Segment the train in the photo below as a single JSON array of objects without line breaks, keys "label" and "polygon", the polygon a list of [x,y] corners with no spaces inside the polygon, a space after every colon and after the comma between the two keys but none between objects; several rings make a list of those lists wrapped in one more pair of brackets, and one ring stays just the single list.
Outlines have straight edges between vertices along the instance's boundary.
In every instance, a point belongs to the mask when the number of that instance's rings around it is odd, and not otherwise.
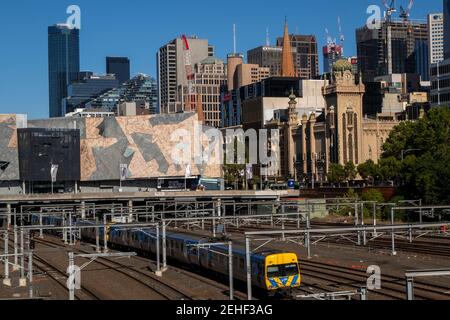
[{"label": "train", "polygon": [[[252,286],[271,296],[283,291],[291,290],[300,287],[302,279],[299,261],[296,254],[274,250],[260,250],[251,254]],[[180,233],[166,232],[166,251],[168,259],[187,266],[195,270],[201,269],[225,278],[229,275],[228,246],[222,245],[216,245],[203,249],[198,246],[211,241],[198,235]],[[141,229],[127,229],[110,224],[106,228],[106,239],[110,248],[126,251],[133,251],[140,255],[147,256],[156,255],[156,233],[154,229],[147,228]],[[233,275],[234,279],[244,284],[247,280],[246,252],[242,244],[233,243]],[[81,241],[96,243],[97,231],[93,228],[81,228]],[[48,224],[59,225],[63,220],[47,217],[43,220],[43,224]],[[78,221],[75,225],[82,226],[96,225],[91,221]],[[100,244],[104,242],[104,228],[99,228],[98,233]]]}]

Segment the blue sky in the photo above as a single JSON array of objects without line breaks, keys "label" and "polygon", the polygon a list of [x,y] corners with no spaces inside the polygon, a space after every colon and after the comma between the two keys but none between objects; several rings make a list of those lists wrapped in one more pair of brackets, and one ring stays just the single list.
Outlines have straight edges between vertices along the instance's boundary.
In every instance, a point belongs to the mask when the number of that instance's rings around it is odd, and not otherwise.
[{"label": "blue sky", "polygon": [[[366,8],[372,4],[381,5],[381,0],[300,0],[270,1],[251,0],[243,1],[234,0],[220,1],[213,0],[169,1],[134,0],[123,1],[109,0],[16,0],[0,2],[0,113],[27,113],[30,118],[43,118],[48,117],[47,26],[60,22],[65,22],[67,18],[66,9],[71,3],[81,6],[81,68],[99,73],[105,73],[105,55],[128,56],[131,60],[133,74],[140,72],[155,76],[156,52],[161,45],[181,34],[195,35],[209,39],[210,43],[216,46],[216,56],[223,58],[233,49],[232,26],[236,22],[238,51],[245,53],[250,49],[265,43],[267,27],[270,31],[271,41],[282,34],[284,19],[287,15],[291,32],[316,35],[321,46],[326,42],[325,27],[338,38],[337,16],[341,16],[343,32],[346,36],[345,51],[346,55],[354,55],[356,51],[355,38],[355,28],[363,25],[367,19]],[[425,19],[427,13],[442,11],[442,0],[417,0],[412,13],[412,18]],[[396,0],[401,4],[405,4],[408,0]]]}]

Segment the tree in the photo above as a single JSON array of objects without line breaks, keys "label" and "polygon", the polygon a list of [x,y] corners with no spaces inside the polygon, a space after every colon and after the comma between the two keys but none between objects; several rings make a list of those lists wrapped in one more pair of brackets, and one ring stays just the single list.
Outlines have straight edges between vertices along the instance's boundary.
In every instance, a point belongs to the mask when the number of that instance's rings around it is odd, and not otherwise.
[{"label": "tree", "polygon": [[402,166],[402,162],[395,158],[396,157],[390,156],[392,157],[383,158],[380,160],[379,167],[379,173],[383,180],[383,181],[387,182],[398,178],[401,174]]},{"label": "tree", "polygon": [[382,203],[386,201],[385,200],[383,194],[377,189],[370,189],[368,190],[363,192],[362,197],[361,195],[362,201],[374,201],[378,203]]},{"label": "tree", "polygon": [[365,180],[372,180],[373,184],[375,181],[379,175],[379,169],[378,165],[373,162],[373,160],[368,160],[368,161],[358,166],[357,170],[360,176]]},{"label": "tree", "polygon": [[403,184],[399,191],[406,198],[423,199],[425,203],[432,204],[448,203],[450,199],[450,148],[450,109],[446,107],[438,107],[431,110],[424,118],[414,122],[403,122],[393,130],[383,147],[383,153],[380,165],[384,177],[398,177]]},{"label": "tree", "polygon": [[232,186],[236,187],[237,182],[243,170],[245,170],[245,165],[226,164],[228,165],[224,165],[224,175],[225,181],[227,186]]},{"label": "tree", "polygon": [[353,181],[356,179],[357,173],[356,167],[353,162],[349,161],[345,166],[344,169],[345,175],[345,179],[346,177],[347,181]]},{"label": "tree", "polygon": [[[374,202],[378,204],[386,202],[384,196],[379,189],[370,189],[365,191],[364,191],[361,197],[362,201],[370,202]],[[374,212],[373,211],[374,208],[372,203],[371,203],[363,205],[364,211],[364,215],[365,217],[372,216]],[[380,207],[376,207],[376,214],[377,218],[384,218],[381,211]]]},{"label": "tree", "polygon": [[339,185],[345,181],[346,176],[345,172],[345,168],[342,165],[338,164],[331,164],[330,168],[330,172],[328,174],[328,181],[331,183],[335,184],[339,184]]}]

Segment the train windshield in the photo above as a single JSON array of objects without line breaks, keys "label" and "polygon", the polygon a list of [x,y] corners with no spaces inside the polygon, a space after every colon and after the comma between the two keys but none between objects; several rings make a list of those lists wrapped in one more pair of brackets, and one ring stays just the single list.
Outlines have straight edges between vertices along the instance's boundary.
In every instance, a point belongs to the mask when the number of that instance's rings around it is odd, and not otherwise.
[{"label": "train windshield", "polygon": [[296,264],[288,264],[284,265],[276,265],[268,267],[267,274],[268,278],[286,277],[295,275],[299,274],[298,265]]}]

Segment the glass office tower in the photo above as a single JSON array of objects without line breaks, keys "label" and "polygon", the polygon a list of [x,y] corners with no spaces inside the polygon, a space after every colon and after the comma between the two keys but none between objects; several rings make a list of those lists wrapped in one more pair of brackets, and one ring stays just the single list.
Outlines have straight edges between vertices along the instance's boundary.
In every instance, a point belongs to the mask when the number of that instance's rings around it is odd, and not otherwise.
[{"label": "glass office tower", "polygon": [[106,73],[109,74],[115,74],[117,79],[118,79],[120,86],[129,80],[130,80],[130,61],[128,58],[124,57],[107,57],[106,60]]},{"label": "glass office tower", "polygon": [[49,117],[61,117],[65,115],[64,105],[63,101],[67,96],[68,87],[73,81],[77,80],[80,69],[79,40],[79,29],[72,29],[67,25],[61,24],[48,27],[48,56],[49,78]]}]

